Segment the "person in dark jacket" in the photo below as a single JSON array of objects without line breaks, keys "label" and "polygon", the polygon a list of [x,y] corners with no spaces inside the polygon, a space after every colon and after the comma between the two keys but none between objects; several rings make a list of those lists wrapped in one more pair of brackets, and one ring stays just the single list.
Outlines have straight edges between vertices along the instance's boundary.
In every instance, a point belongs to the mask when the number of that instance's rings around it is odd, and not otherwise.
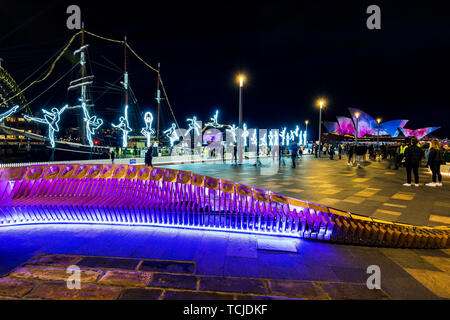
[{"label": "person in dark jacket", "polygon": [[404,154],[405,162],[407,173],[407,183],[404,184],[404,186],[411,186],[411,170],[414,173],[415,185],[417,188],[419,185],[419,173],[418,171],[420,163],[424,155],[421,148],[417,146],[418,140],[415,136],[411,140],[411,144],[404,150]]},{"label": "person in dark jacket", "polygon": [[425,185],[427,186],[434,187],[438,186],[441,187],[442,185],[442,176],[440,172],[440,166],[444,159],[440,144],[438,140],[432,140],[428,157],[427,162],[427,167],[431,167],[430,168],[432,172],[432,182]]},{"label": "person in dark jacket", "polygon": [[290,150],[292,161],[292,168],[296,168],[296,160],[298,151],[298,147],[296,142],[294,142],[291,146]]},{"label": "person in dark jacket", "polygon": [[355,149],[357,165],[359,167],[361,166],[361,162],[364,161],[364,157],[367,152],[367,147],[363,145],[357,144],[355,147]]},{"label": "person in dark jacket", "polygon": [[113,165],[114,163],[115,158],[115,154],[114,150],[111,150],[110,155],[112,163]]},{"label": "person in dark jacket", "polygon": [[353,145],[349,144],[347,146],[348,152],[347,150],[348,156],[348,166],[351,166],[353,163],[354,147]]},{"label": "person in dark jacket", "polygon": [[146,153],[145,154],[145,164],[146,166],[150,166],[151,168],[152,164],[153,151],[153,147],[149,147]]}]

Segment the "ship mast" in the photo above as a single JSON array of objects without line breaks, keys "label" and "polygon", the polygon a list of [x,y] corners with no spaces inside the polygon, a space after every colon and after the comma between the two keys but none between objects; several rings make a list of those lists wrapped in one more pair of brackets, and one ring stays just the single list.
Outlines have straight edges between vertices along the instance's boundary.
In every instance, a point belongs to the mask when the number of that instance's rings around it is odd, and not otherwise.
[{"label": "ship mast", "polygon": [[127,62],[127,38],[125,35],[124,42],[124,83],[123,81],[125,100],[125,106],[128,105],[128,81]]},{"label": "ship mast", "polygon": [[157,87],[157,94],[156,98],[158,107],[157,108],[157,140],[159,146],[160,128],[160,106],[161,100],[160,81],[160,63],[158,63],[158,68]]},{"label": "ship mast", "polygon": [[79,107],[82,109],[80,113],[81,120],[82,124],[81,123],[80,137],[80,141],[84,146],[86,143],[86,130],[85,113],[89,108],[95,106],[92,104],[88,104],[89,100],[87,96],[87,86],[92,85],[94,76],[86,76],[86,57],[85,50],[90,46],[85,44],[84,33],[84,22],[82,26],[81,41],[81,47],[73,53],[75,55],[80,54],[81,78],[78,79],[71,82],[68,91],[80,88],[80,96],[79,100],[80,104],[74,107]]}]

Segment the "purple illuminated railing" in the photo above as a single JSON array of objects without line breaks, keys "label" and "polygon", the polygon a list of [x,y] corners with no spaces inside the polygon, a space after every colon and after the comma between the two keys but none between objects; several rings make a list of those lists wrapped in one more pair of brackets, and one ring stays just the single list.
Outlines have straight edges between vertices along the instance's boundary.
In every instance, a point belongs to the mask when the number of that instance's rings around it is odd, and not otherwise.
[{"label": "purple illuminated railing", "polygon": [[76,165],[70,164],[5,168],[0,169],[0,227],[17,225],[54,223],[101,224],[143,226],[158,226],[266,234],[361,244],[427,248],[444,247],[448,245],[449,230],[445,227],[436,228],[420,227],[389,222],[356,215],[236,183],[183,171],[127,165]]}]

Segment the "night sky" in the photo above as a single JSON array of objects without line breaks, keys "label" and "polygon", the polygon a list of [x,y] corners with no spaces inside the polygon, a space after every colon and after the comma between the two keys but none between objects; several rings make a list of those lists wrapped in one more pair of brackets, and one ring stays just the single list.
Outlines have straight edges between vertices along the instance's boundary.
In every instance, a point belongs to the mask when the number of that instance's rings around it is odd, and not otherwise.
[{"label": "night sky", "polygon": [[[431,126],[442,126],[436,136],[449,137],[450,100],[447,96],[450,72],[450,30],[449,7],[442,2],[382,1],[207,1],[125,1],[121,2],[85,1],[19,1],[1,1],[0,8],[0,55],[6,68],[19,84],[58,51],[74,33],[66,28],[66,7],[71,4],[80,5],[86,30],[120,40],[126,35],[131,46],[154,67],[161,62],[161,73],[180,127],[187,127],[185,119],[195,114],[203,121],[209,120],[216,109],[221,109],[220,122],[238,124],[238,85],[235,79],[239,72],[247,74],[244,96],[244,120],[249,127],[278,128],[283,125],[293,127],[309,119],[311,131],[317,136],[318,112],[314,101],[321,96],[329,101],[323,116],[323,121],[334,121],[337,115],[349,116],[347,107],[356,107],[384,120],[411,119],[406,128],[414,129]],[[119,45],[105,42],[87,37],[92,72],[96,75],[96,85],[100,87],[117,80],[122,74],[98,65],[123,67],[123,48]],[[129,56],[130,83],[139,101],[133,108],[138,114],[149,110],[156,114],[156,73],[149,70],[136,59]],[[68,82],[78,77],[75,71],[32,104],[32,110],[64,103],[71,99],[66,90]],[[115,121],[124,107],[121,94],[107,94],[96,102],[96,110],[109,121]],[[72,62],[66,56],[57,66],[54,74],[45,82],[26,92],[27,99],[32,100],[71,68]],[[366,26],[366,9],[372,3],[381,7],[381,30],[368,30]],[[164,103],[162,130],[168,128],[172,120]],[[132,124],[133,128],[141,128],[144,123]],[[97,89],[95,95],[99,96],[103,89]],[[79,41],[70,48],[79,48]],[[43,73],[45,67],[31,79]]]}]

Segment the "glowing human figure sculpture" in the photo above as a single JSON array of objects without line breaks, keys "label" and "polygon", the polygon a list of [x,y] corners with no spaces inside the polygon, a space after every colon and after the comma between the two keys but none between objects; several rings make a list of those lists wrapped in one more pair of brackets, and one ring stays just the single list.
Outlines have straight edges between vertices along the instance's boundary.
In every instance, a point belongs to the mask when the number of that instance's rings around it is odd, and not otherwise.
[{"label": "glowing human figure sculpture", "polygon": [[298,133],[299,141],[299,145],[303,145],[303,131],[301,131]]},{"label": "glowing human figure sculpture", "polygon": [[247,139],[249,135],[249,132],[247,128],[247,126],[244,122],[243,128],[242,137],[244,140],[244,144],[243,144],[245,148],[247,145]]},{"label": "glowing human figure sculpture", "polygon": [[195,132],[197,135],[198,137],[200,134],[201,127],[197,122],[197,116],[196,118],[195,116],[191,119],[188,118],[187,120],[189,123],[189,128],[186,133],[185,136],[187,136],[193,130],[195,130]]},{"label": "glowing human figure sculpture", "polygon": [[180,139],[176,131],[176,126],[174,122],[171,127],[167,130],[163,132],[168,138],[169,138],[171,147],[173,147],[174,143]]},{"label": "glowing human figure sculpture", "polygon": [[19,106],[14,106],[14,107],[5,112],[6,113],[0,114],[0,122],[4,121],[3,120],[17,112],[19,108]]},{"label": "glowing human figure sculpture", "polygon": [[269,133],[269,146],[271,147],[277,145],[278,145],[278,132],[275,130],[271,130]]},{"label": "glowing human figure sculpture", "polygon": [[133,129],[129,126],[128,117],[128,105],[126,105],[125,108],[124,116],[120,117],[119,119],[120,123],[117,125],[112,124],[113,128],[117,128],[123,132],[123,148],[127,148],[128,144],[128,135]]},{"label": "glowing human figure sculpture", "polygon": [[260,146],[263,147],[267,147],[267,134],[266,132],[260,140]]},{"label": "glowing human figure sculpture", "polygon": [[225,131],[230,132],[233,138],[233,141],[229,144],[233,144],[237,143],[237,132],[238,128],[237,126],[233,124],[230,128]]},{"label": "glowing human figure sculpture", "polygon": [[255,130],[250,139],[250,141],[251,145],[252,145],[256,146],[258,142],[257,137],[257,131]]},{"label": "glowing human figure sculpture", "polygon": [[86,123],[86,129],[87,139],[90,146],[91,147],[95,146],[94,145],[92,137],[93,136],[95,135],[95,131],[99,129],[103,124],[104,123],[102,119],[98,118],[96,117],[98,116],[90,116],[88,111],[84,104],[83,104],[82,108],[84,113],[84,120]]},{"label": "glowing human figure sculpture", "polygon": [[214,116],[215,117],[210,118],[211,122],[212,122],[212,126],[216,128],[221,126],[218,122],[219,111],[217,110]]},{"label": "glowing human figure sculpture", "polygon": [[153,116],[151,112],[147,112],[144,116],[144,120],[146,127],[141,129],[141,133],[146,137],[147,141],[147,148],[150,148],[151,144],[151,139],[152,135],[156,132],[152,129]]},{"label": "glowing human figure sculpture", "polygon": [[281,138],[281,145],[284,146],[286,145],[286,141],[287,139],[285,138],[289,138],[286,135],[287,128],[285,126],[284,130],[283,128],[279,135]]},{"label": "glowing human figure sculpture", "polygon": [[67,105],[60,109],[56,108],[51,108],[51,112],[44,109],[42,109],[43,115],[44,113],[44,118],[40,118],[32,117],[26,115],[23,117],[27,120],[36,122],[48,125],[49,129],[48,136],[52,148],[55,148],[55,133],[60,131],[59,124],[61,118],[61,114],[69,107]]}]

